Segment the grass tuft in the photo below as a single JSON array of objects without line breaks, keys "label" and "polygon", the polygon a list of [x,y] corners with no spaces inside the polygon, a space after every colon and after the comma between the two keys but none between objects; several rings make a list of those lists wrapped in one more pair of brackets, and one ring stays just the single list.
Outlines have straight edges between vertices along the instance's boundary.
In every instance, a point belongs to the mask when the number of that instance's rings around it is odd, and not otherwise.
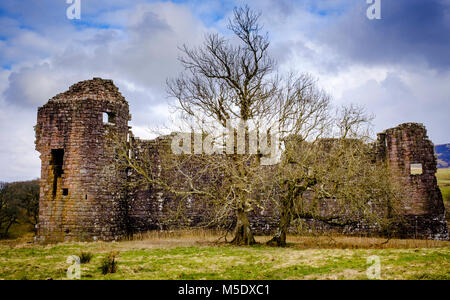
[{"label": "grass tuft", "polygon": [[80,257],[80,263],[82,264],[86,264],[90,263],[91,259],[93,258],[93,254],[90,252],[81,252]]},{"label": "grass tuft", "polygon": [[118,253],[116,252],[111,252],[103,259],[100,268],[101,270],[103,275],[112,274],[116,273],[118,268],[116,258],[118,255]]}]

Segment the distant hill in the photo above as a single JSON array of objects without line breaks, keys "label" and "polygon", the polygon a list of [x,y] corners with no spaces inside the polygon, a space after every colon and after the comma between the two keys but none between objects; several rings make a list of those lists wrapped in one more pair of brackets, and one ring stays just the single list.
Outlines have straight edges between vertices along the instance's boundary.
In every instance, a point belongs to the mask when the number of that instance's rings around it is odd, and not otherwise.
[{"label": "distant hill", "polygon": [[450,144],[445,144],[443,145],[439,145],[435,146],[435,151],[438,158],[438,168],[446,168],[450,167]]}]

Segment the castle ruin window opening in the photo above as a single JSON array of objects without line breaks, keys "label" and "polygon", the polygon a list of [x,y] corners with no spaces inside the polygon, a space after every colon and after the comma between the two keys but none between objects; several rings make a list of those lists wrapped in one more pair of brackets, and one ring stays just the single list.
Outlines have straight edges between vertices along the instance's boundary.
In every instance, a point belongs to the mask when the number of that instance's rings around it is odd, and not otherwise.
[{"label": "castle ruin window opening", "polygon": [[106,124],[115,124],[116,115],[114,113],[110,112],[104,112],[103,115],[103,123]]},{"label": "castle ruin window opening", "polygon": [[58,179],[61,178],[63,173],[64,173],[63,169],[64,159],[64,149],[52,149],[51,152],[51,159],[50,164],[52,168],[53,172],[53,196],[56,196],[56,194],[58,186]]},{"label": "castle ruin window opening", "polygon": [[421,163],[412,163],[410,166],[410,174],[413,175],[422,175],[423,173],[423,167]]}]

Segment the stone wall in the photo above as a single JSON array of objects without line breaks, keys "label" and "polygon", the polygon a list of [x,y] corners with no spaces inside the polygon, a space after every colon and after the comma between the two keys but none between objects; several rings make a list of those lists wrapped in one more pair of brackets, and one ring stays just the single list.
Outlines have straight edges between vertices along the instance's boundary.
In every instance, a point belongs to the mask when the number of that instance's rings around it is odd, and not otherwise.
[{"label": "stone wall", "polygon": [[[128,177],[129,185],[137,187],[130,190],[128,200],[130,204],[129,218],[133,233],[140,233],[155,229],[162,230],[174,228],[217,228],[217,224],[214,223],[211,214],[212,209],[208,208],[208,204],[194,195],[184,198],[162,189],[158,189],[150,185],[138,185],[141,176],[131,170]],[[172,171],[160,157],[174,161],[178,159],[183,160],[180,156],[171,155],[171,144],[174,134],[162,136],[150,141],[132,137],[130,142],[133,159],[146,168],[148,174],[153,174],[156,178],[172,184],[182,184],[185,179],[176,172]],[[252,229],[258,234],[272,234],[278,225],[278,214],[275,210],[273,203],[266,203],[264,210],[257,209],[249,214]],[[195,159],[202,160],[201,155],[196,155],[195,158],[191,157],[186,161],[178,163],[177,167],[181,168],[184,174],[195,178],[196,169],[202,164]],[[234,212],[229,210],[229,216],[219,225],[225,228],[233,228],[235,223]],[[195,186],[203,186],[209,185],[211,180],[218,174],[206,174]],[[208,163],[214,163],[215,159],[220,160],[224,158],[220,155],[208,157]],[[180,185],[179,190],[185,190]]]},{"label": "stone wall", "polygon": [[404,210],[407,221],[406,227],[401,230],[403,236],[413,238],[448,239],[448,230],[445,218],[445,209],[440,189],[437,184],[437,180],[435,175],[437,171],[437,160],[434,151],[434,145],[428,138],[426,129],[422,124],[410,123],[406,123],[394,128],[389,129],[378,135],[378,157],[387,161],[393,170],[395,178],[402,183],[406,194],[407,192],[409,198],[405,204]]},{"label": "stone wall", "polygon": [[[145,167],[157,176],[177,176],[167,173],[161,161],[161,152],[170,149],[171,136],[162,136],[150,141],[135,138],[129,130],[128,123],[130,119],[128,104],[111,80],[95,79],[74,84],[67,92],[57,95],[39,109],[36,130],[36,149],[40,152],[42,161],[38,239],[43,242],[52,242],[70,240],[116,240],[129,234],[178,227],[194,227],[208,224],[208,208],[205,203],[192,197],[180,203],[177,197],[152,185],[143,186],[138,184],[142,176],[130,169],[123,169],[119,163],[118,144],[127,144],[134,158],[144,163]],[[386,160],[394,169],[397,179],[403,182],[410,199],[405,207],[405,215],[409,222],[401,230],[403,237],[448,239],[448,232],[444,217],[443,201],[435,178],[436,162],[433,146],[427,137],[425,128],[418,124],[404,124],[379,134],[376,149],[378,159]],[[269,209],[253,212],[250,216],[252,227],[257,233],[271,233],[277,227],[278,215],[275,205],[268,205]],[[363,225],[344,229],[344,233],[362,233],[367,230]],[[422,164],[422,175],[411,175],[410,170],[411,164]],[[183,218],[174,219],[170,212],[179,209],[183,210]],[[234,218],[230,217],[229,226],[233,226]],[[330,204],[323,203],[325,212]],[[104,121],[104,114],[109,115],[109,120]]]}]

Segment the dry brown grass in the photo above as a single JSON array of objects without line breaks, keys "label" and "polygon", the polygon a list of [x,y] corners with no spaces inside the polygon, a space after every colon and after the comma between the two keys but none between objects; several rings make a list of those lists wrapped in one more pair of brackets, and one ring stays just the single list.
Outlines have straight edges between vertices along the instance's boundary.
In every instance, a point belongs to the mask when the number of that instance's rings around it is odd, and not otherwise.
[{"label": "dry brown grass", "polygon": [[338,236],[303,237],[301,236],[288,236],[288,243],[297,248],[307,249],[311,248],[328,249],[400,249],[423,248],[450,247],[450,241],[421,240],[407,239],[388,239],[384,238],[362,237]]},{"label": "dry brown grass", "polygon": [[[287,239],[288,247],[299,249],[402,249],[429,248],[450,247],[450,241],[421,240],[407,239],[392,239],[368,237],[358,237],[334,235],[332,236],[303,236],[289,235]],[[215,246],[219,247],[227,245],[224,238],[225,233],[217,230],[187,229],[185,230],[163,231],[154,231],[134,236],[133,240],[124,240],[118,243],[113,242],[115,248],[126,250],[127,249],[149,249],[200,246]],[[0,241],[0,247],[15,248],[23,248],[36,246],[33,242],[33,235],[29,234],[17,239]],[[257,243],[263,244],[272,238],[269,236],[256,236]],[[111,243],[97,242],[97,248],[110,248]],[[227,240],[230,241],[232,236],[228,234]],[[62,244],[74,244],[69,242]]]},{"label": "dry brown grass", "polygon": [[146,233],[134,235],[133,239],[120,242],[120,246],[126,249],[133,248],[167,248],[178,247],[201,246],[219,245],[224,235],[221,231],[215,230],[189,229],[183,230],[159,231],[151,231]]},{"label": "dry brown grass", "polygon": [[[288,246],[300,249],[400,249],[425,248],[450,247],[450,241],[421,240],[407,239],[392,239],[369,237],[357,237],[336,235],[330,236],[303,236],[289,235],[287,239]],[[174,247],[197,246],[222,246],[226,245],[224,237],[226,232],[214,230],[209,230],[193,229],[191,230],[161,231],[155,231],[135,236],[133,241],[126,241],[121,243],[125,248],[132,247],[142,247],[159,248]],[[256,236],[256,241],[262,245],[271,239],[271,236]],[[228,234],[228,242],[232,236]]]},{"label": "dry brown grass", "polygon": [[20,237],[11,239],[6,239],[0,240],[0,247],[13,248],[20,246],[23,247],[31,247],[35,244],[34,241],[34,234],[32,233],[26,233]]}]

